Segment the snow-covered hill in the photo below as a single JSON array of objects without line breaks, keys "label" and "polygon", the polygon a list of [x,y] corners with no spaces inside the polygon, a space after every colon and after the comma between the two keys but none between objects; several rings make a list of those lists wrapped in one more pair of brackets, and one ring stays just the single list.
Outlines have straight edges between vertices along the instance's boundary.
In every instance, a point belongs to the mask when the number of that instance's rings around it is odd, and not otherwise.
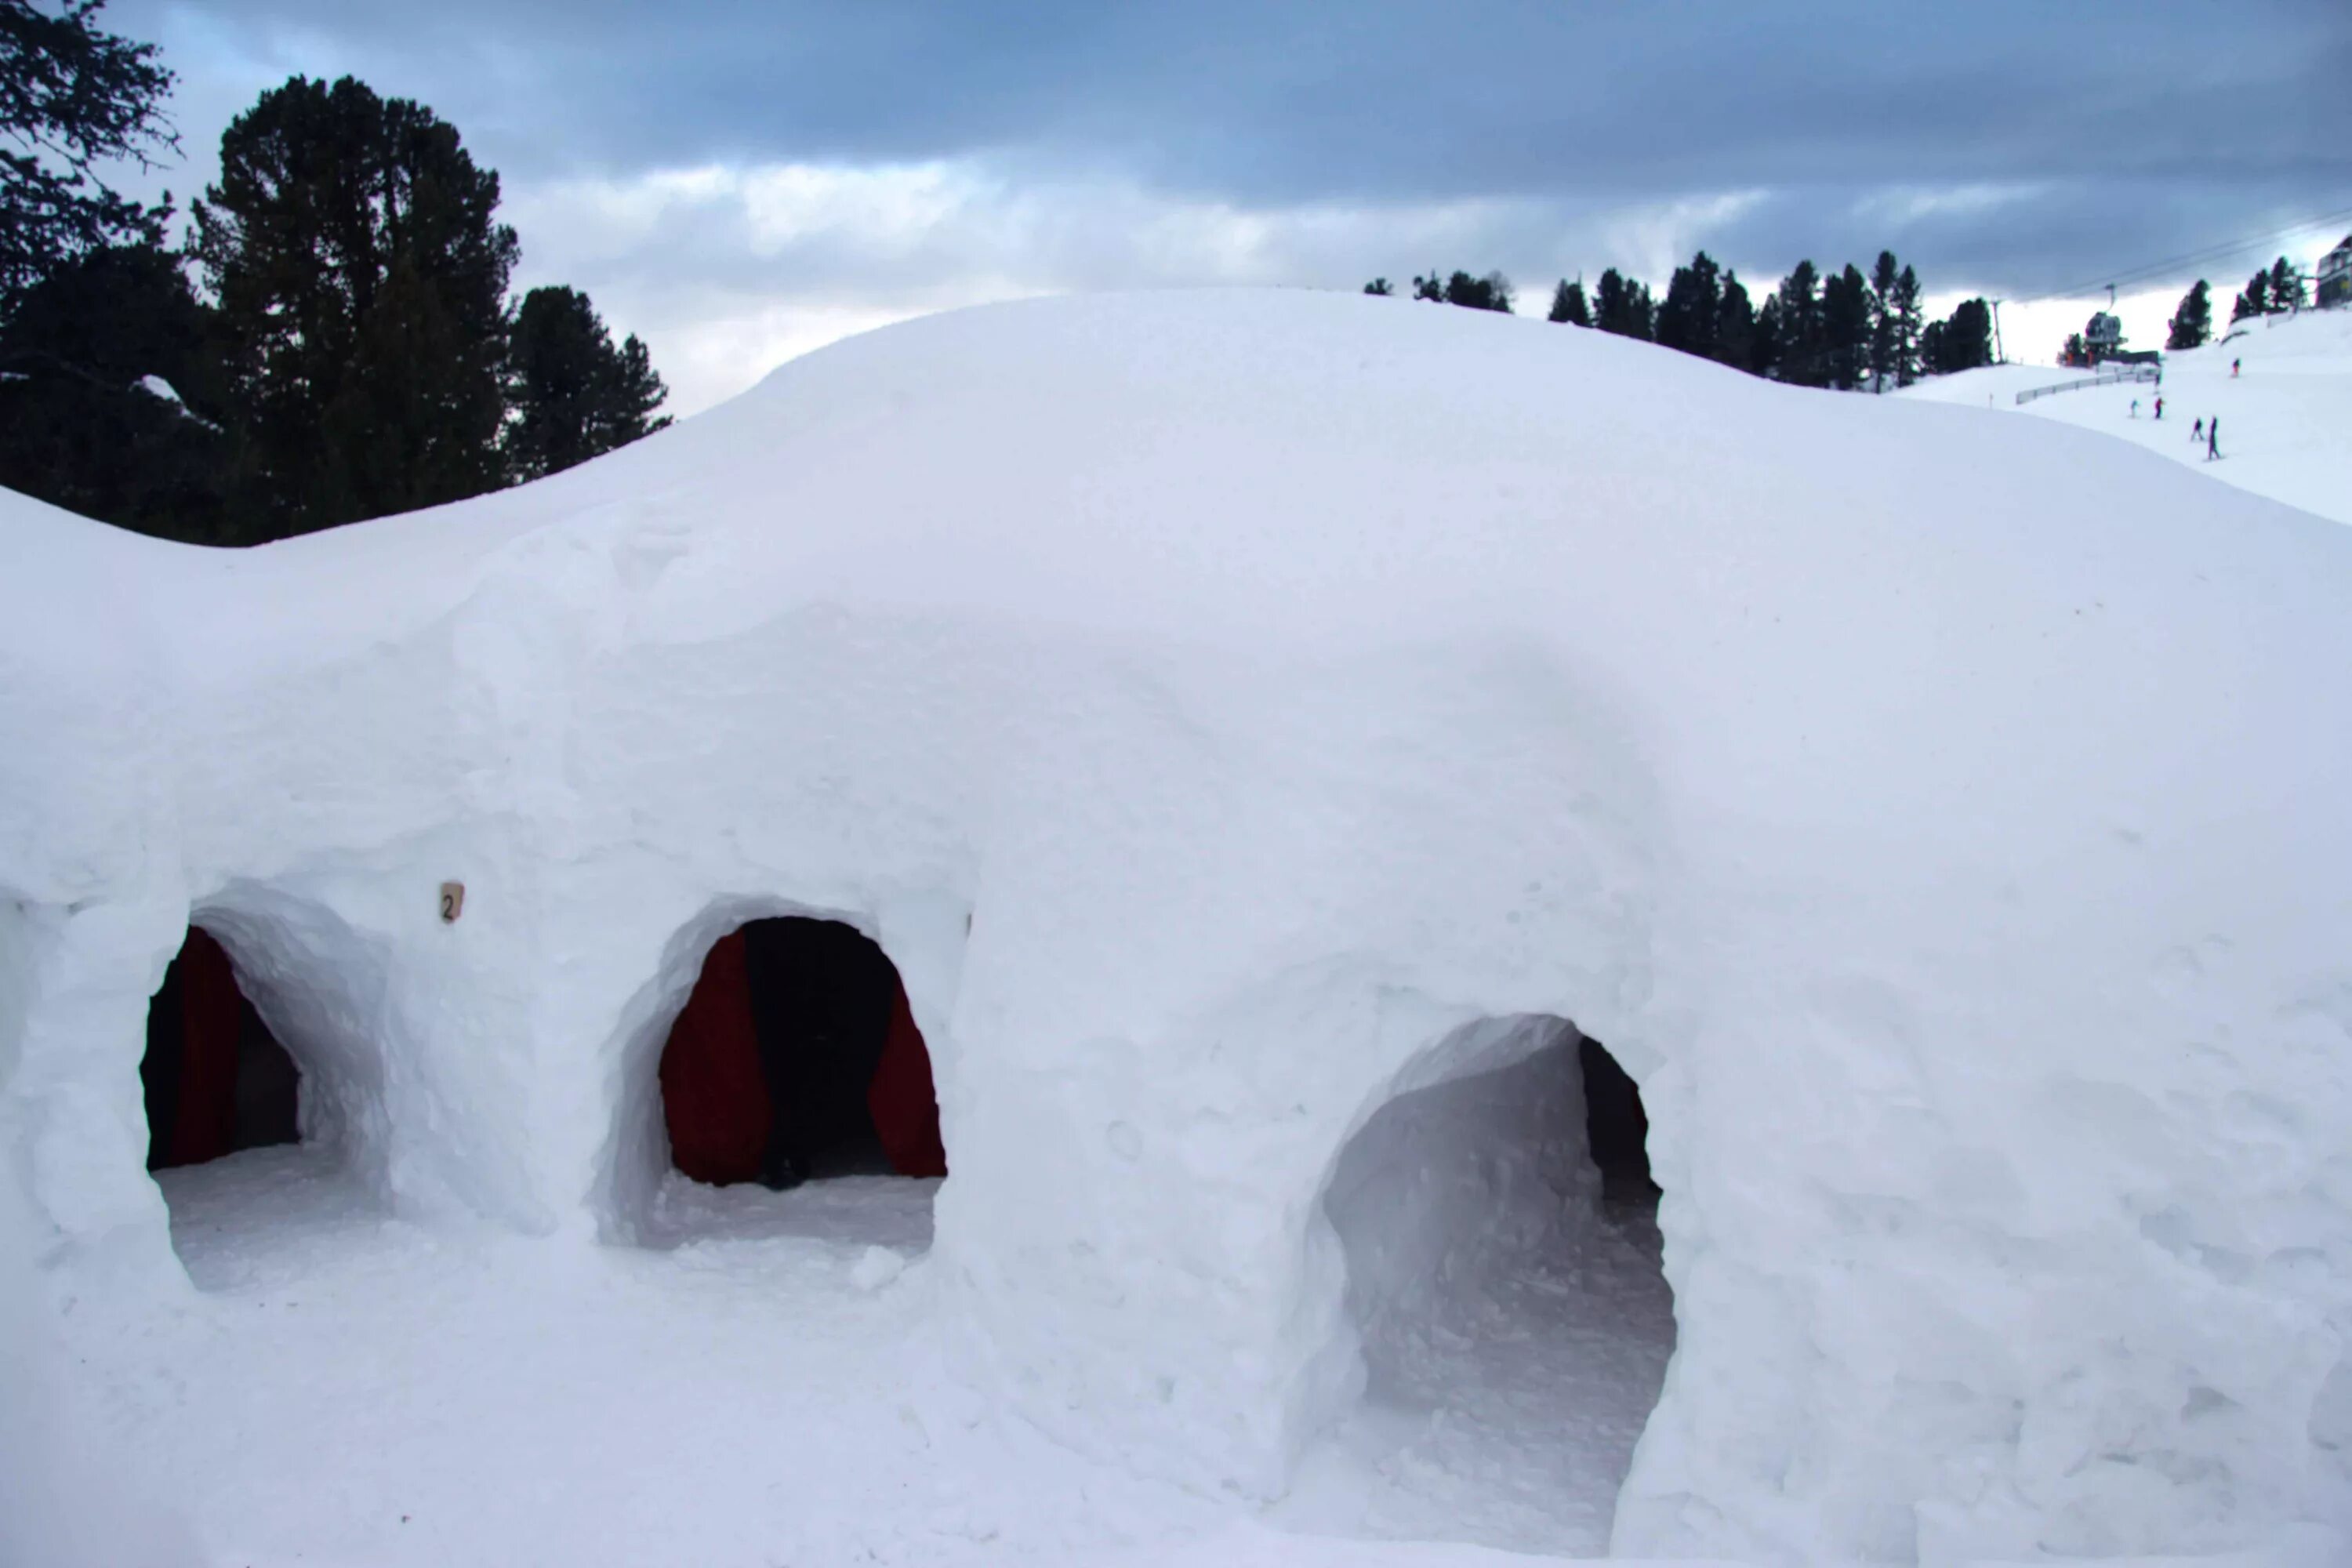
[{"label": "snow-covered hill", "polygon": [[[0,1533],[64,1513],[58,1539],[167,1513],[217,1563],[998,1563],[1162,1546],[1225,1521],[1545,1549],[1948,1564],[2060,1552],[2338,1551],[2352,1492],[2352,531],[2043,419],[1789,389],[1611,335],[1361,296],[1237,292],[1034,301],[910,322],[809,355],[728,406],[540,485],[242,553],[169,547],[0,495]],[[670,1171],[657,1061],[706,954],[740,921],[783,912],[847,921],[887,950],[932,1054],[950,1176],[711,1193]],[[140,1069],[151,997],[193,919],[217,937],[304,1073],[303,1143],[149,1177]],[[1572,1023],[1640,1080],[1655,1215],[1616,1213],[1587,1152]]]},{"label": "snow-covered hill", "polygon": [[[1930,380],[1898,394],[1902,397],[1994,408],[2101,431],[2196,468],[2215,479],[2346,522],[2352,522],[2352,308],[2263,318],[2242,323],[2223,341],[2166,356],[2161,385],[2115,383],[2015,403],[2018,391],[2082,379],[2084,372],[2059,367],[2007,364]],[[2208,462],[2206,443],[2191,437],[2196,420],[2220,418],[2220,461]],[[2156,418],[2155,398],[2164,398],[2163,419]]]}]

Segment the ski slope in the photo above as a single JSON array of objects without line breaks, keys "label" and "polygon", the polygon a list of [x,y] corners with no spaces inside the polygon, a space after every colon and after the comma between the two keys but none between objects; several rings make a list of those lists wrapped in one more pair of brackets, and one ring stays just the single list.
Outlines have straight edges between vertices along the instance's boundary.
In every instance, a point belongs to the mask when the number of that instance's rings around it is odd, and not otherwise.
[{"label": "ski slope", "polygon": [[[2018,391],[2079,379],[2088,373],[2065,367],[2003,365],[1930,379],[1895,395],[1916,400],[1987,407],[2099,431],[2195,468],[2215,479],[2344,522],[2352,522],[2352,308],[2262,318],[2242,323],[2227,341],[2166,355],[2161,385],[2123,383],[2055,394],[2019,405]],[[2205,442],[2191,438],[2195,420],[2219,417],[2221,460],[2207,461]],[[2159,394],[2166,403],[2161,422],[2156,419],[2154,403]]]}]

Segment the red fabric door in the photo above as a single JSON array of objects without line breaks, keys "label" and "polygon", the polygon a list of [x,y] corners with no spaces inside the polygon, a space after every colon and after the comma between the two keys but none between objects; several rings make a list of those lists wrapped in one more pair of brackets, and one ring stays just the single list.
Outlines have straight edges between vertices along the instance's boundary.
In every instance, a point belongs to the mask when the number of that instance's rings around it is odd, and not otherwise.
[{"label": "red fabric door", "polygon": [[922,1036],[913,1020],[904,989],[894,974],[891,1016],[883,1052],[868,1090],[868,1106],[878,1138],[895,1171],[906,1176],[945,1176],[947,1170],[932,1071]]},{"label": "red fabric door", "polygon": [[217,942],[201,929],[192,928],[179,958],[182,1050],[179,1089],[165,1165],[185,1165],[221,1157],[233,1150],[236,1121],[236,1095],[243,1002],[228,956]]},{"label": "red fabric door", "polygon": [[671,1032],[658,1068],[666,1121],[677,1168],[692,1179],[719,1185],[758,1179],[773,1114],[761,1068],[747,973],[745,936],[739,930],[714,944],[696,984]]}]

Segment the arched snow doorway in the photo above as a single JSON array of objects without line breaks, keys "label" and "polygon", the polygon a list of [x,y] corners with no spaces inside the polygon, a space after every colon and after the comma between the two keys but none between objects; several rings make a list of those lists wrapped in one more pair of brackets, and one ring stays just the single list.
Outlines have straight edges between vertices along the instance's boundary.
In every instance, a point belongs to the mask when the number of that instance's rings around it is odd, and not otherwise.
[{"label": "arched snow doorway", "polygon": [[385,1027],[381,948],[315,902],[253,884],[235,883],[199,906],[150,1004],[140,1086],[149,1121],[147,1164],[167,1205],[172,1244],[193,1282],[204,1289],[227,1288],[275,1274],[298,1276],[314,1267],[321,1248],[372,1236],[390,1200],[391,1117],[379,1031]]},{"label": "arched snow doorway", "polygon": [[[793,1213],[846,1237],[928,1241],[930,1181],[918,1184],[890,1178],[940,1178],[948,1173],[929,1056],[896,967],[874,941],[845,922],[802,916],[753,919],[716,941],[667,1037],[656,1073],[673,1169],[700,1188],[747,1186],[796,1192]],[[710,1195],[667,1184],[656,1231],[770,1226],[782,1210]]]},{"label": "arched snow doorway", "polygon": [[146,1046],[140,1068],[150,1139],[146,1164],[150,1172],[203,1163],[242,1151],[299,1142],[299,1069],[242,989],[227,951],[203,927],[193,926],[150,1005]]},{"label": "arched snow doorway", "polygon": [[139,1080],[149,1122],[146,1161],[169,1212],[173,1247],[199,1289],[229,1289],[276,1274],[302,1274],[316,1266],[320,1247],[370,1237],[388,1200],[388,1119],[374,1003],[374,965],[346,925],[311,903],[244,883],[204,903],[151,1000]]},{"label": "arched snow doorway", "polygon": [[1347,1309],[1360,1336],[1368,1379],[1362,1402],[1303,1466],[1294,1504],[1318,1526],[1367,1535],[1462,1540],[1514,1550],[1579,1555],[1606,1552],[1617,1494],[1661,1387],[1675,1338],[1672,1294],[1664,1279],[1639,1089],[1604,1048],[1557,1017],[1491,1019],[1447,1037],[1407,1089],[1379,1108],[1341,1151],[1324,1201],[1347,1258]]}]

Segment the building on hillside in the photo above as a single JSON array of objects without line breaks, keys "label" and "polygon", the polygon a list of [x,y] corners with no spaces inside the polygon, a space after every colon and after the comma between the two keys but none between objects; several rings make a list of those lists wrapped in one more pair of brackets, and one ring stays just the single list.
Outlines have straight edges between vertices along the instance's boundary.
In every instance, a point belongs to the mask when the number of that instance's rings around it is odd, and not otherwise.
[{"label": "building on hillside", "polygon": [[2352,234],[2348,236],[2319,260],[2316,269],[2315,303],[2322,308],[2330,308],[2352,303]]},{"label": "building on hillside", "polygon": [[2105,311],[2095,312],[2090,319],[2084,332],[2084,344],[2088,363],[2095,365],[2115,355],[2121,347],[2124,338],[2122,324],[2118,316]]},{"label": "building on hillside", "polygon": [[2111,311],[2095,312],[2081,333],[2071,335],[2060,356],[2060,363],[2083,368],[2094,368],[2106,363],[2160,364],[2161,353],[2153,350],[2130,351],[2124,348],[2125,335],[2120,317]]}]

